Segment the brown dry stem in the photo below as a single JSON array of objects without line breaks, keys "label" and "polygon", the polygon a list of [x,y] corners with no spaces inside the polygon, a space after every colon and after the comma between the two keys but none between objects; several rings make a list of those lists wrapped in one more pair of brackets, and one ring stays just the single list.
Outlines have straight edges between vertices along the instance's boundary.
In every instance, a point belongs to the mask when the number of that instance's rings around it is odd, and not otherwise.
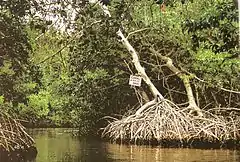
[{"label": "brown dry stem", "polygon": [[26,149],[33,145],[34,144],[34,140],[27,134],[24,127],[17,121],[6,114],[2,113],[0,113],[0,150],[1,148],[5,151],[13,151],[17,149]]}]

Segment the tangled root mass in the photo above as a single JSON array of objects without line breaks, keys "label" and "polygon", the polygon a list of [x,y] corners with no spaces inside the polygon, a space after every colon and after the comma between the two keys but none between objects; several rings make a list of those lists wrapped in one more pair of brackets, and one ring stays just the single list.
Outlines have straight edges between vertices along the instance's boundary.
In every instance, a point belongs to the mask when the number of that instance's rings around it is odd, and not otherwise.
[{"label": "tangled root mass", "polygon": [[202,111],[204,115],[201,117],[192,115],[187,112],[189,112],[188,108],[183,109],[179,107],[171,102],[167,100],[163,100],[154,105],[147,108],[138,115],[134,114],[126,117],[126,116],[119,120],[120,119],[110,118],[115,121],[109,121],[109,124],[103,129],[102,136],[110,139],[114,141],[127,141],[135,143],[139,141],[150,141],[154,140],[159,142],[166,141],[180,141],[180,143],[191,143],[195,141],[202,141],[223,143],[227,141],[232,140],[236,141],[240,139],[240,120],[238,115],[229,115],[226,117],[212,113],[212,110]]}]

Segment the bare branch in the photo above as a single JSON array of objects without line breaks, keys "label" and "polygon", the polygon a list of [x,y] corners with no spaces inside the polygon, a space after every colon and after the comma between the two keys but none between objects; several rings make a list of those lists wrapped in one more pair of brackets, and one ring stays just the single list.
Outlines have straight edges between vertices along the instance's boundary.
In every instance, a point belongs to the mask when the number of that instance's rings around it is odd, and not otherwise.
[{"label": "bare branch", "polygon": [[126,38],[127,39],[132,35],[136,33],[144,31],[149,29],[151,28],[142,28],[144,29],[135,30],[137,31],[130,32]]},{"label": "bare branch", "polygon": [[[81,32],[77,33],[74,35],[72,37],[62,48],[55,53],[50,56],[46,57],[46,58],[38,63],[36,64],[38,65],[43,63],[59,54],[66,48],[68,47],[68,45],[72,43],[77,36],[80,38],[83,36],[83,31],[79,31]],[[101,20],[97,21],[96,21],[92,23],[88,26],[85,28],[88,28],[96,24],[101,22]]]},{"label": "bare branch", "polygon": [[180,70],[176,67],[175,67],[171,58],[162,55],[152,48],[150,48],[150,50],[153,54],[158,56],[159,58],[165,62],[166,62],[166,66],[175,74],[183,81],[187,95],[189,103],[189,105],[188,107],[192,108],[192,111],[190,113],[196,112],[198,116],[202,116],[203,115],[200,108],[197,105],[193,93],[190,82],[189,77],[187,74],[185,74]]},{"label": "bare branch", "polygon": [[[240,91],[231,90],[221,87],[215,86],[213,87],[215,87],[224,91],[237,94],[240,94]],[[210,85],[214,86],[210,83],[208,82],[202,79],[201,79],[195,75],[191,74],[195,77],[194,78],[201,82],[205,83],[209,85]],[[192,73],[187,72],[190,74]]]}]

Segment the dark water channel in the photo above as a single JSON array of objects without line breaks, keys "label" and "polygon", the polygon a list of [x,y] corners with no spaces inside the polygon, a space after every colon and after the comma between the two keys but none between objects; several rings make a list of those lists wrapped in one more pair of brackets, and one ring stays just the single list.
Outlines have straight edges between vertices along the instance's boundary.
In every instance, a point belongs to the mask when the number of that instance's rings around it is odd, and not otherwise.
[{"label": "dark water channel", "polygon": [[71,129],[30,129],[29,132],[32,135],[36,142],[36,146],[38,150],[38,154],[35,161],[38,162],[240,162],[240,150],[220,150],[222,149],[214,150],[188,149],[169,149],[147,146],[123,145],[113,144],[105,142],[101,142],[100,140],[86,139],[77,138],[72,136],[70,132],[74,130]]}]

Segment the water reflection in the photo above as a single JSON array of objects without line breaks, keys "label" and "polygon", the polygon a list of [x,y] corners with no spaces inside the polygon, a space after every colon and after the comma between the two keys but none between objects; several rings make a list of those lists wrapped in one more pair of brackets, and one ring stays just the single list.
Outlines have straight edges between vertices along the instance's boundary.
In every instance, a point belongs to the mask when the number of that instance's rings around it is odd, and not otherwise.
[{"label": "water reflection", "polygon": [[108,144],[108,148],[109,154],[112,158],[113,159],[117,159],[122,161],[135,162],[239,162],[240,160],[240,151],[238,150],[208,150],[192,149],[188,149],[166,148],[160,148],[148,146],[140,146],[128,145],[130,146],[122,145]]},{"label": "water reflection", "polygon": [[211,150],[189,149],[164,149],[156,147],[146,146],[124,145],[112,144],[92,139],[81,139],[72,136],[70,132],[75,130],[67,129],[32,129],[28,132],[34,137],[38,151],[36,162],[125,162],[191,162],[240,162],[240,150]]},{"label": "water reflection", "polygon": [[91,139],[90,141],[86,139],[83,139],[79,140],[79,138],[75,137],[72,136],[71,131],[75,131],[71,129],[58,129],[60,128],[53,129],[49,128],[47,129],[33,129],[29,130],[29,134],[32,135],[35,140],[37,149],[38,149],[38,154],[36,160],[36,162],[78,162],[87,161],[91,162],[92,161],[96,161],[96,158],[98,162],[104,161],[102,162],[108,161],[106,153],[106,147],[100,142],[96,140]]}]

